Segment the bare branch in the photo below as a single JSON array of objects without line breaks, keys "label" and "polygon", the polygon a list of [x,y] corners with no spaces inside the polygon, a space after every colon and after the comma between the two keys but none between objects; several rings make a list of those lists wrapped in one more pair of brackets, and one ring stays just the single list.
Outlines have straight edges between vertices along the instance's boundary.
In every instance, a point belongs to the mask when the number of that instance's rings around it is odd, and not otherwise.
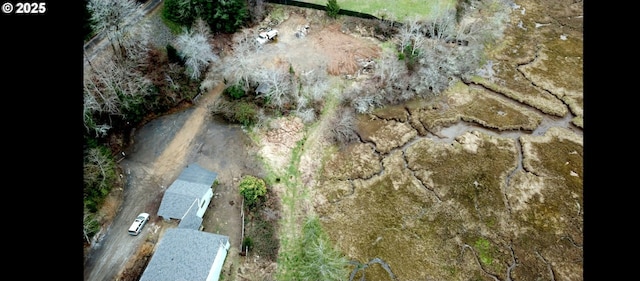
[{"label": "bare branch", "polygon": [[176,39],[175,44],[180,56],[185,59],[186,71],[190,78],[195,80],[199,78],[203,71],[208,67],[210,63],[218,61],[217,55],[215,55],[209,42],[210,33],[208,27],[204,26],[201,21],[196,21],[195,28],[188,30],[184,30]]},{"label": "bare branch", "polygon": [[91,14],[90,20],[94,31],[98,33],[104,32],[106,38],[110,39],[115,55],[119,58],[124,58],[126,54],[126,50],[122,44],[122,38],[130,29],[133,23],[137,23],[145,16],[140,3],[134,0],[88,0],[87,7]]}]

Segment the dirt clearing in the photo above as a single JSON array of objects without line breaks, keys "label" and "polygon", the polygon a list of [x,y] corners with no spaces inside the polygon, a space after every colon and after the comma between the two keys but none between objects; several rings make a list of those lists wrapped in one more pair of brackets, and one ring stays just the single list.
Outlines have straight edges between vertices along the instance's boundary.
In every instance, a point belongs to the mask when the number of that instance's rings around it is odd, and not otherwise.
[{"label": "dirt clearing", "polygon": [[378,57],[382,51],[374,39],[355,36],[342,30],[342,24],[338,22],[325,23],[325,16],[316,12],[302,12],[294,8],[284,21],[272,28],[279,30],[277,40],[265,44],[265,63],[270,63],[276,66],[281,63],[290,63],[294,70],[308,71],[320,68],[325,69],[332,75],[355,75],[364,63]]}]

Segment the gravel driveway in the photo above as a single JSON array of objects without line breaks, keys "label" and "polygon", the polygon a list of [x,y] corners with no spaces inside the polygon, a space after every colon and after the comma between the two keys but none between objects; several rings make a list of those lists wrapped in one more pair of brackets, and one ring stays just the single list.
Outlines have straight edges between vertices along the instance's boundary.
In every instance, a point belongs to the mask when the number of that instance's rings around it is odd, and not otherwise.
[{"label": "gravel driveway", "polygon": [[[185,110],[158,118],[145,125],[135,133],[133,145],[125,153],[127,157],[119,163],[123,170],[126,184],[123,191],[123,201],[112,223],[87,255],[84,272],[85,280],[114,280],[147,237],[159,230],[163,223],[156,214],[164,191],[175,180],[186,165],[196,163],[217,173],[220,184],[215,192],[216,196],[212,201],[208,213],[214,213],[218,216],[227,218],[226,227],[211,229],[229,236],[233,245],[239,245],[240,218],[229,214],[237,213],[237,206],[233,207],[219,202],[238,201],[238,194],[235,189],[235,181],[243,174],[260,174],[259,167],[253,157],[250,146],[251,142],[239,126],[231,125],[212,117],[207,109],[207,105],[220,94],[222,87],[218,87],[202,97],[196,105]],[[148,212],[152,217],[140,235],[132,236],[127,233],[128,228],[139,212]]]}]

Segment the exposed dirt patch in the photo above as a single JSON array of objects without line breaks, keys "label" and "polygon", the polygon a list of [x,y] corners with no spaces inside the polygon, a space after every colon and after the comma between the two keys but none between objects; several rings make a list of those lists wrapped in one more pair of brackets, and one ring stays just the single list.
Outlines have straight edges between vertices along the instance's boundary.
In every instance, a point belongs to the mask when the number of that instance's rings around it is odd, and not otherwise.
[{"label": "exposed dirt patch", "polygon": [[[276,66],[280,62],[286,62],[291,64],[295,70],[302,70],[307,71],[320,68],[325,69],[332,75],[355,75],[362,67],[362,63],[379,57],[381,50],[375,39],[359,37],[343,30],[341,22],[334,22],[325,24],[326,20],[324,14],[294,12],[299,10],[293,9],[284,21],[272,27],[280,31],[276,41],[264,45],[266,56],[263,61],[272,63]],[[304,36],[295,36],[304,26],[309,26]]]},{"label": "exposed dirt patch", "polygon": [[261,145],[260,152],[270,167],[279,168],[286,168],[291,159],[291,152],[296,145],[303,137],[303,130],[304,126],[301,120],[296,117],[286,117],[273,120],[265,130],[258,132],[258,138],[261,139]]}]

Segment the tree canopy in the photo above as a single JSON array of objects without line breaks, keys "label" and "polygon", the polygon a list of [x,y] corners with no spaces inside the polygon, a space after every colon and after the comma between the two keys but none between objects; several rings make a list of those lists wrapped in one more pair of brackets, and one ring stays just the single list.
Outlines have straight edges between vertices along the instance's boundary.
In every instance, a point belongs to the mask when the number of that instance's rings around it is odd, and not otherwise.
[{"label": "tree canopy", "polygon": [[196,19],[200,18],[208,24],[213,32],[219,32],[232,33],[242,26],[249,17],[249,12],[247,8],[246,0],[166,0],[163,13],[166,18],[176,23],[186,26],[192,26]]}]

